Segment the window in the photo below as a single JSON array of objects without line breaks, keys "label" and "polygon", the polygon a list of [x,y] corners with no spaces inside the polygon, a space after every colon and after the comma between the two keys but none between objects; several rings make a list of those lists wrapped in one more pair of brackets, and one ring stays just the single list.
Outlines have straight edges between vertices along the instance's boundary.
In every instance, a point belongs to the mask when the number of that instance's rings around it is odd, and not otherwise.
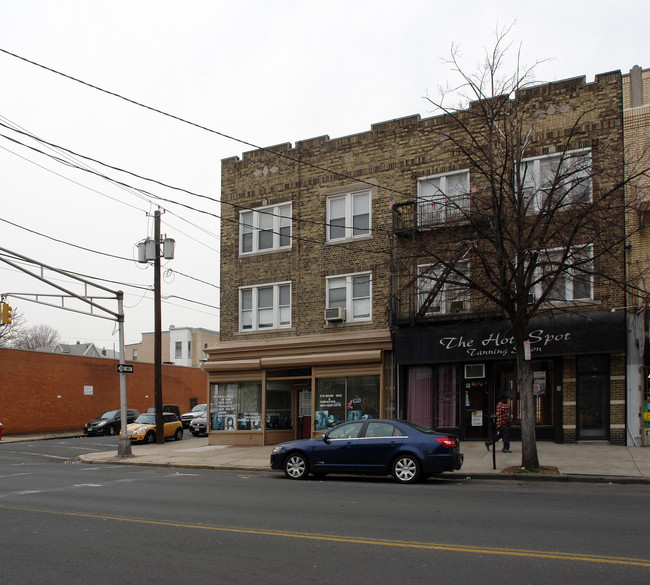
[{"label": "window", "polygon": [[240,331],[272,329],[290,327],[291,323],[291,283],[279,283],[254,287],[240,288]]},{"label": "window", "polygon": [[262,384],[258,381],[250,382],[228,383],[211,383],[210,426],[211,430],[262,430]]},{"label": "window", "polygon": [[138,350],[136,349],[134,349],[132,355],[132,361],[138,361]]},{"label": "window", "polygon": [[286,249],[291,247],[291,221],[292,207],[291,202],[247,211],[241,211],[240,216],[240,254]]},{"label": "window", "polygon": [[334,241],[366,236],[370,235],[371,215],[370,210],[371,206],[370,190],[333,196],[327,199],[327,241]]},{"label": "window", "polygon": [[[470,305],[469,287],[460,283],[467,277],[462,277],[458,274],[446,269],[443,265],[418,265],[418,310],[427,315],[454,313],[469,311]],[[465,275],[469,275],[469,264],[466,260],[458,263],[458,270]],[[429,294],[438,291],[432,298]]]},{"label": "window", "polygon": [[177,341],[176,343],[175,341],[175,359],[181,359],[182,357],[182,343],[181,341]]},{"label": "window", "polygon": [[578,202],[591,200],[591,153],[590,149],[584,149],[532,158],[523,161],[520,168],[524,199],[531,202],[533,210],[538,211],[547,206],[553,210]]},{"label": "window", "polygon": [[379,418],[379,375],[368,375],[366,376],[354,376],[334,378],[319,378],[316,382],[315,414],[314,429],[318,431],[326,430],[346,421],[360,421]]},{"label": "window", "polygon": [[538,265],[536,273],[535,297],[540,298],[545,291],[547,293],[546,300],[551,301],[568,301],[593,299],[593,247],[589,245],[572,247],[568,252],[567,257],[563,260],[565,249],[557,249],[541,250],[537,260]]},{"label": "window", "polygon": [[370,272],[366,273],[354,274],[332,277],[328,278],[326,282],[327,290],[327,308],[333,308],[340,307],[346,309],[346,321],[367,320],[371,319],[371,285],[372,277]]},{"label": "window", "polygon": [[456,172],[428,177],[418,180],[418,226],[429,226],[444,223],[450,221],[462,219],[469,210],[470,200],[469,196],[470,188],[469,169]]}]

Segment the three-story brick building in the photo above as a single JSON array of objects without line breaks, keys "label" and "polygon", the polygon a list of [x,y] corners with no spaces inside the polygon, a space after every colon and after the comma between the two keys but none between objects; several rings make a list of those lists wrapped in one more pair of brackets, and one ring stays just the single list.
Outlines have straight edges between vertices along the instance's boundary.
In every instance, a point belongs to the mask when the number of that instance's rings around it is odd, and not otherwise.
[{"label": "three-story brick building", "polygon": [[[373,125],[370,131],[331,140],[328,136],[256,150],[222,161],[221,340],[204,365],[209,381],[211,443],[266,444],[312,435],[345,420],[383,416],[404,418],[455,431],[465,438],[487,438],[488,416],[502,391],[518,401],[512,349],[506,342],[512,323],[483,296],[459,286],[458,275],[478,269],[465,258],[452,287],[448,271],[437,269],[435,249],[481,238],[464,222],[487,187],[467,153],[440,138],[458,122],[446,114],[425,119],[414,116]],[[615,253],[601,259],[599,244],[586,232],[575,255],[575,265],[594,266],[594,276],[577,277],[569,268],[566,276],[539,308],[538,320],[531,322],[538,437],[566,441],[592,437],[621,443],[625,433],[625,314],[612,309],[625,306],[625,292],[611,283],[624,280],[623,217],[610,217],[606,227],[621,244]],[[536,127],[536,140],[522,163],[527,172],[523,189],[535,183],[541,194],[548,169],[564,169],[565,159],[576,161],[586,169],[576,181],[583,201],[614,187],[622,168],[610,168],[593,181],[590,166],[623,149],[621,74],[599,75],[592,84],[580,78],[530,88],[521,95],[529,113],[544,112]],[[548,263],[555,262],[550,241],[546,244]],[[545,203],[537,198],[527,203],[532,209]]]}]

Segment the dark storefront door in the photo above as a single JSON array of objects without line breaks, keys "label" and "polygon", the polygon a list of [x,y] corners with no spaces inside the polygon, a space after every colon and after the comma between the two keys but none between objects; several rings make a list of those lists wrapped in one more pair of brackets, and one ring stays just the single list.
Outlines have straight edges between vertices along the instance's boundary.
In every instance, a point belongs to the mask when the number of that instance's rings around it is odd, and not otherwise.
[{"label": "dark storefront door", "polygon": [[485,439],[487,436],[489,420],[488,403],[488,389],[487,382],[483,380],[467,380],[465,384],[464,409],[464,435],[466,439]]},{"label": "dark storefront door", "polygon": [[580,377],[579,388],[579,414],[578,419],[579,439],[607,439],[607,410],[608,380],[603,374],[596,374],[594,375],[586,375]]},{"label": "dark storefront door", "polygon": [[577,358],[578,384],[578,439],[587,440],[604,440],[608,438],[609,398],[609,356],[581,356]]}]

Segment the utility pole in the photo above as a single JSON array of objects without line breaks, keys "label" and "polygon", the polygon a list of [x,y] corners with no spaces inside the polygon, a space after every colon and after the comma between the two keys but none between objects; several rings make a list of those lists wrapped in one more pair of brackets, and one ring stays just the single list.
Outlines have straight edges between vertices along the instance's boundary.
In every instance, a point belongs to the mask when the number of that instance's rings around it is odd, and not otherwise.
[{"label": "utility pole", "polygon": [[138,263],[145,263],[153,262],[154,268],[154,396],[156,432],[156,442],[160,444],[164,443],[163,399],[162,392],[162,330],[161,307],[161,258],[168,260],[174,257],[175,240],[168,238],[161,239],[160,225],[161,221],[161,211],[159,207],[154,213],[154,236],[153,240],[149,238],[138,244]]},{"label": "utility pole", "polygon": [[160,245],[161,241],[160,228],[160,207],[154,213],[155,226],[154,229],[155,251],[154,264],[154,356],[155,360],[154,369],[154,384],[156,432],[156,441],[159,445],[164,443],[164,433],[162,389],[162,336],[161,313],[161,262]]}]

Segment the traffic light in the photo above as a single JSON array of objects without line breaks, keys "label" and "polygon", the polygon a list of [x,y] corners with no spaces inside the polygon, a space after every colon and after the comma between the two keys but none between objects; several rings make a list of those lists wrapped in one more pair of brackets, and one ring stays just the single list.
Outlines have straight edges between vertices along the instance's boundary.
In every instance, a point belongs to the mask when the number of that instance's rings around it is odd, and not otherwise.
[{"label": "traffic light", "polygon": [[1,324],[11,324],[13,316],[13,308],[4,302],[2,305],[1,318]]}]

